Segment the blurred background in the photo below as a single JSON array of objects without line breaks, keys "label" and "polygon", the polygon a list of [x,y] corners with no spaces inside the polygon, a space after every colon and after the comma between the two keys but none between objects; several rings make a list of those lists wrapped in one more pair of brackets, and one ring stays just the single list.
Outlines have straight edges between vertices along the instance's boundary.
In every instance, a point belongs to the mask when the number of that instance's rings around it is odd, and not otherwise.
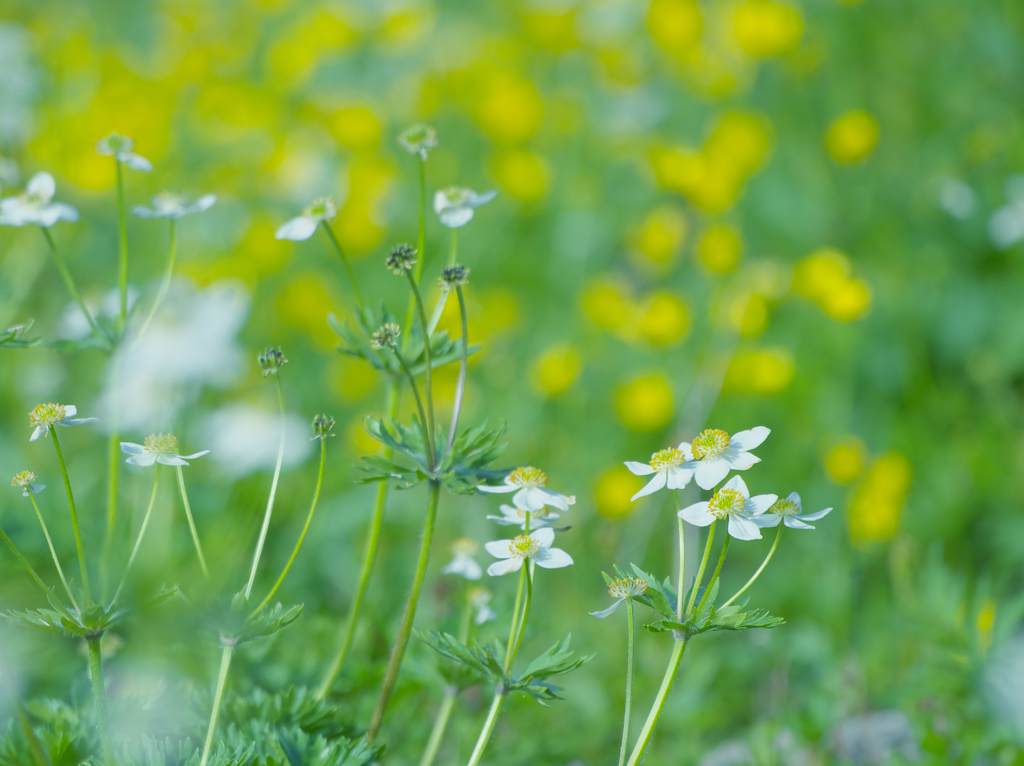
[{"label": "blurred background", "polygon": [[[306,424],[320,410],[337,418],[324,497],[308,543],[279,596],[307,607],[297,625],[242,652],[230,681],[237,692],[317,683],[355,588],[375,487],[357,484],[356,458],[376,450],[361,420],[384,409],[383,381],[365,365],[339,354],[326,314],[351,315],[353,293],[328,241],[277,242],[273,231],[318,195],[334,195],[340,210],[333,224],[367,294],[401,314],[408,295],[383,266],[389,247],[416,238],[417,165],[394,141],[414,121],[435,126],[441,142],[426,162],[429,192],[451,184],[499,192],[459,234],[459,260],[469,267],[470,340],[484,344],[470,366],[465,422],[509,423],[506,465],[541,465],[556,489],[578,496],[559,544],[577,560],[573,568],[541,573],[524,651],[536,653],[571,631],[576,649],[597,657],[565,680],[564,700],[548,711],[525,699],[509,702],[486,760],[496,764],[609,764],[617,751],[623,699],[625,615],[599,621],[586,614],[610,604],[600,573],[631,562],[665,576],[672,571],[674,515],[666,492],[630,503],[641,482],[622,466],[708,427],[773,429],[746,479],[754,493],[800,491],[807,509],[836,508],[813,532],[789,531],[751,600],[788,620],[781,628],[694,640],[645,762],[651,764],[1024,763],[1024,555],[1022,393],[1024,382],[1024,122],[1014,97],[1024,72],[1024,5],[1010,1],[606,0],[315,2],[311,0],[7,2],[0,24],[0,183],[6,197],[43,169],[83,218],[52,229],[87,302],[102,313],[116,304],[117,232],[113,161],[92,146],[113,130],[132,136],[154,172],[124,171],[129,206],[168,188],[219,195],[214,208],[179,221],[178,278],[154,325],[152,344],[115,370],[99,350],[0,349],[0,465],[8,474],[32,469],[52,488],[39,499],[69,565],[74,552],[51,448],[30,442],[26,413],[40,401],[62,401],[103,419],[120,400],[125,440],[173,429],[184,451],[213,450],[187,470],[193,509],[217,578],[230,592],[243,586],[276,455],[276,395],[255,361],[264,345],[281,345],[290,361],[282,374],[290,420],[285,470],[258,591],[272,584],[303,524],[317,467]],[[392,493],[380,557],[354,650],[336,689],[353,725],[365,727],[412,569],[425,492]],[[209,638],[159,618],[127,623],[107,648],[115,693],[154,700],[175,684],[209,690],[216,676],[217,648]],[[0,328],[34,319],[33,336],[72,340],[86,335],[38,229],[0,228]],[[439,573],[454,538],[496,539],[508,532],[486,520],[500,498],[445,496],[419,627],[455,630],[461,584]],[[430,649],[413,644],[385,732],[390,763],[416,762],[439,697]],[[83,660],[68,641],[3,630],[24,696],[87,697]],[[139,572],[148,583],[200,581],[179,501],[166,480]],[[61,432],[93,557],[103,536],[106,461],[103,425]],[[167,222],[128,218],[132,294],[148,307],[166,260]],[[664,671],[670,639],[638,631],[636,732]],[[462,694],[441,759],[467,758],[490,697],[476,687]],[[20,495],[13,488],[0,494],[0,524],[34,560],[46,563],[46,548]],[[123,557],[151,489],[151,473],[125,466],[122,476]],[[770,539],[732,546],[722,589],[738,589],[768,551]],[[428,215],[425,281],[432,295],[450,232]],[[483,640],[504,637],[516,583],[489,579],[499,620],[481,630]],[[4,606],[21,607],[38,599],[6,554]],[[440,407],[450,409],[457,368],[439,372]],[[458,336],[456,313],[441,321]]]}]

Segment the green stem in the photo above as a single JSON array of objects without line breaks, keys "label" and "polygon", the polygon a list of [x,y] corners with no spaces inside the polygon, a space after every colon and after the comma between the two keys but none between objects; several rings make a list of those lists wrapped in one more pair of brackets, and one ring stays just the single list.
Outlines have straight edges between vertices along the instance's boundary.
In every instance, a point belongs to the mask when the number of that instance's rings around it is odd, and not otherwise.
[{"label": "green stem", "polygon": [[518,631],[518,622],[523,600],[523,595],[526,587],[527,569],[524,565],[520,570],[520,575],[517,593],[510,627],[510,631],[505,654],[504,670],[507,674],[512,664],[513,655],[512,653]]},{"label": "green stem", "polygon": [[326,220],[322,220],[321,224],[328,237],[331,241],[340,259],[344,265],[353,288],[357,304],[360,310],[364,309],[364,304],[362,294],[360,290],[354,270],[348,258],[345,254],[332,230]]},{"label": "green stem", "polygon": [[418,284],[421,278],[423,265],[426,256],[425,249],[425,240],[427,209],[426,176],[425,171],[425,160],[419,156],[419,190],[420,202],[417,238],[418,262],[415,268],[415,277]]},{"label": "green stem", "polygon": [[56,264],[68,291],[80,307],[97,338],[106,340],[107,336],[101,330],[80,295],[68,268],[56,245],[48,227],[40,227],[49,245]]},{"label": "green stem", "polygon": [[88,640],[90,675],[92,682],[97,718],[100,734],[104,765],[113,766],[114,760],[107,709],[105,685],[102,662],[101,636],[90,636]]},{"label": "green stem", "polygon": [[532,561],[524,563],[523,571],[531,570],[527,573],[526,582],[526,598],[522,616],[519,623],[519,627],[515,642],[507,658],[508,667],[506,668],[506,672],[510,671],[517,655],[524,633],[529,614],[532,601],[532,582],[533,578]]},{"label": "green stem", "polygon": [[457,228],[451,228],[451,236],[449,258],[448,266],[450,267],[456,265],[457,252],[458,230]]},{"label": "green stem", "polygon": [[696,608],[698,613],[704,606],[719,576],[725,560],[729,546],[731,536],[727,534],[726,540],[723,545],[720,556],[715,569],[705,589],[701,599]]},{"label": "green stem", "polygon": [[319,499],[324,475],[326,459],[326,437],[321,437],[321,452],[318,476],[314,495],[306,521],[290,557],[277,580],[266,597],[252,612],[249,616],[250,620],[258,614],[271,600],[281,585],[295,560],[301,548],[313,518]]},{"label": "green stem", "polygon": [[398,675],[401,664],[411,633],[414,619],[429,559],[437,512],[440,488],[440,483],[431,479],[429,486],[426,514],[418,561],[399,627],[399,631],[393,647],[380,693],[367,735],[367,742],[372,744],[379,733]]},{"label": "green stem", "polygon": [[124,196],[123,172],[122,163],[115,157],[117,201],[120,235],[119,252],[119,266],[120,312],[117,324],[118,334],[122,332],[124,327],[127,313],[128,252],[128,248]]},{"label": "green stem", "polygon": [[[109,468],[106,522],[106,528],[101,565],[101,596],[105,601],[108,591],[109,563],[111,559],[118,514],[120,454],[119,441],[119,435],[116,431],[110,435],[108,455]],[[116,373],[114,379],[114,401],[117,401],[116,391],[117,381]],[[116,406],[112,414],[112,418],[116,418]]]},{"label": "green stem", "polygon": [[135,339],[133,346],[138,344],[146,332],[168,292],[171,282],[176,259],[177,243],[175,219],[171,218],[169,222],[169,251],[167,264],[164,276],[148,315]]},{"label": "green stem", "polygon": [[688,642],[683,639],[677,637],[661,686],[629,759],[627,766],[637,766],[650,740],[664,707],[677,673]]},{"label": "green stem", "polygon": [[437,465],[434,441],[431,437],[433,429],[427,425],[433,421],[428,421],[428,416],[413,373],[411,369],[396,345],[392,345],[392,349],[396,356],[409,382],[419,413],[424,432],[424,439],[428,455],[429,469],[433,470]]},{"label": "green stem", "polygon": [[455,438],[465,390],[468,361],[468,324],[466,307],[461,285],[457,285],[456,290],[460,309],[462,334],[460,367],[454,399],[451,425],[446,449],[446,453],[450,451]]},{"label": "green stem", "polygon": [[687,608],[683,616],[687,618],[692,614],[697,592],[702,581],[714,537],[717,520],[712,522],[709,531],[704,553],[695,579]]},{"label": "green stem", "polygon": [[[683,608],[682,604],[685,597],[685,533],[684,520],[677,515],[679,548],[679,566],[677,584],[677,597],[676,614],[678,622],[682,620]],[[681,505],[678,488],[674,492],[676,503],[676,510],[677,514],[681,509]]]},{"label": "green stem", "polygon": [[626,684],[623,728],[618,766],[624,766],[628,745],[628,739],[631,711],[634,664],[634,646],[635,636],[633,598],[626,598],[627,616],[627,661]]},{"label": "green stem", "polygon": [[222,638],[223,649],[220,667],[213,705],[203,752],[201,759],[200,766],[206,766],[210,753],[222,703],[227,678],[235,645],[235,642],[224,643]]},{"label": "green stem", "polygon": [[[430,333],[422,297],[413,274],[407,270],[406,274],[415,299],[423,334],[424,360],[425,364],[424,373],[424,387],[427,415],[427,432],[425,436],[431,453],[435,452],[433,448],[435,435],[432,390],[432,368],[430,344]],[[436,454],[434,454],[432,469],[437,467]]]},{"label": "green stem", "polygon": [[[423,754],[418,766],[431,766],[435,758],[450,718],[458,692],[458,688],[454,686],[447,686],[444,690],[444,695]],[[461,620],[458,641],[466,646],[469,636],[472,613],[472,606],[467,597]]]},{"label": "green stem", "polygon": [[61,566],[45,521],[35,500],[34,495],[30,492],[29,497],[38,519],[47,542],[52,557],[61,580],[70,599],[72,604],[77,611],[81,611],[75,599]]},{"label": "green stem", "polygon": [[62,453],[56,431],[55,426],[49,425],[49,431],[53,441],[61,470],[67,495],[82,578],[83,589],[87,608],[92,606],[87,568],[76,507],[66,466]]},{"label": "green stem", "polygon": [[189,525],[191,534],[201,568],[206,578],[209,579],[209,572],[203,552],[197,530],[191,510],[184,482],[182,466],[176,466],[178,483]]},{"label": "green stem", "polygon": [[780,520],[777,534],[773,544],[767,556],[760,566],[746,584],[726,602],[725,602],[721,608],[729,606],[753,584],[763,571],[771,559],[778,545],[784,525]]},{"label": "green stem", "polygon": [[[53,595],[50,589],[42,580],[39,575],[14,545],[8,536],[0,528],[0,538],[5,542],[12,552],[22,565],[33,580],[48,596],[52,597]],[[57,600],[53,598],[53,602],[66,617],[73,622],[77,622],[77,619]]]},{"label": "green stem", "polygon": [[245,599],[249,599],[268,531],[273,509],[284,455],[286,418],[285,402],[279,372],[274,373],[279,402],[281,417],[281,430],[277,460],[265,514],[258,541],[248,582],[245,591]]},{"label": "green stem", "polygon": [[116,602],[125,584],[127,577],[137,555],[145,534],[155,505],[161,472],[162,468],[162,464],[156,463],[156,474],[148,506],[139,533],[128,562],[117,589],[111,601],[111,606]]},{"label": "green stem", "polygon": [[498,715],[507,692],[503,690],[496,693],[469,761],[467,766],[478,766],[488,743],[496,723]]}]

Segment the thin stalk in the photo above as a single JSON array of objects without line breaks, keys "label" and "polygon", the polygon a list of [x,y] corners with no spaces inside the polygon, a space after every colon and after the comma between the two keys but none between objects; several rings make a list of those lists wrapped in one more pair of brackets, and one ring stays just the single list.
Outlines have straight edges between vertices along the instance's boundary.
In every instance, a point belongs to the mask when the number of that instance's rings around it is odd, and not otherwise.
[{"label": "thin stalk", "polygon": [[[427,431],[425,441],[427,441],[430,448],[430,452],[434,453],[434,419],[432,389],[432,367],[430,345],[430,332],[424,306],[420,292],[413,274],[407,270],[406,274],[415,300],[423,333],[424,355],[425,366],[424,371],[424,387],[427,415]],[[436,468],[436,453],[433,458],[432,468]]]},{"label": "thin stalk", "polygon": [[[432,313],[429,324],[429,334],[433,334],[446,307],[450,294],[450,290],[444,289],[441,293]],[[451,242],[448,266],[455,266],[457,253],[457,229],[452,228],[451,231]]]},{"label": "thin stalk", "polygon": [[772,546],[767,556],[760,566],[746,584],[726,602],[723,604],[722,608],[729,606],[749,588],[753,584],[763,571],[771,559],[778,545],[783,530],[784,524],[780,522],[777,534]]},{"label": "thin stalk", "polygon": [[449,257],[448,266],[450,267],[455,265],[457,261],[457,252],[458,230],[457,228],[451,228],[451,235]]},{"label": "thin stalk", "polygon": [[677,637],[661,686],[629,759],[627,766],[637,766],[650,740],[662,712],[681,663],[688,641]]},{"label": "thin stalk", "polygon": [[56,264],[68,291],[82,310],[90,326],[97,337],[106,340],[106,336],[99,327],[80,295],[68,268],[56,245],[48,227],[40,227],[49,245]]},{"label": "thin stalk", "polygon": [[117,202],[120,234],[119,253],[119,267],[120,311],[117,325],[118,335],[122,332],[124,327],[127,313],[128,252],[124,195],[123,172],[122,163],[115,157]]},{"label": "thin stalk", "polygon": [[326,437],[321,437],[321,454],[317,482],[312,503],[303,528],[290,557],[277,580],[264,600],[249,614],[249,619],[255,617],[271,600],[281,585],[295,560],[301,548],[309,528],[318,503],[323,481],[326,459]]},{"label": "thin stalk", "polygon": [[[448,724],[459,688],[452,686],[447,686],[444,690],[444,695],[423,753],[418,766],[431,766],[436,756]],[[458,639],[460,643],[467,644],[470,629],[472,613],[472,605],[466,597],[461,619]]]},{"label": "thin stalk", "polygon": [[507,693],[503,690],[496,693],[467,766],[478,766],[494,729],[501,706]]},{"label": "thin stalk", "polygon": [[[676,614],[678,622],[682,620],[683,609],[682,605],[685,594],[684,590],[685,582],[685,530],[683,518],[677,516],[679,547],[679,567],[677,583],[677,597]],[[681,504],[678,489],[675,489],[674,494],[676,502],[676,509],[677,515],[681,508]]]},{"label": "thin stalk", "polygon": [[61,470],[67,495],[82,578],[83,589],[87,608],[92,606],[87,568],[75,501],[73,495],[69,478],[57,435],[55,426],[49,425],[49,431],[53,441]]},{"label": "thin stalk", "polygon": [[436,519],[440,488],[440,483],[431,479],[429,486],[426,514],[418,561],[399,627],[399,631],[393,647],[379,697],[374,711],[367,737],[367,742],[372,744],[379,733],[398,675],[403,657],[408,644],[429,558]]},{"label": "thin stalk", "polygon": [[29,497],[41,526],[58,573],[72,604],[77,611],[81,611],[77,603],[62,569],[46,524],[44,519],[32,493],[30,492]]},{"label": "thin stalk", "polygon": [[462,338],[461,346],[462,350],[459,373],[455,392],[451,425],[445,453],[450,451],[456,435],[458,421],[461,411],[465,389],[468,361],[468,324],[466,307],[461,285],[457,285],[456,289],[460,310]]},{"label": "thin stalk", "polygon": [[209,578],[209,572],[203,552],[197,530],[191,510],[184,482],[182,466],[176,466],[177,474],[178,484],[190,529],[191,534],[201,568],[206,578]]},{"label": "thin stalk", "polygon": [[627,616],[627,660],[626,683],[623,729],[618,766],[624,766],[628,747],[628,739],[631,711],[634,664],[634,649],[635,635],[633,598],[626,598]]},{"label": "thin stalk", "polygon": [[428,414],[424,407],[423,400],[420,395],[419,389],[411,369],[396,345],[392,345],[392,349],[409,381],[415,402],[417,406],[424,431],[424,439],[427,450],[429,466],[432,471],[437,464],[434,441],[432,437],[433,430],[432,425],[432,420],[428,420]]},{"label": "thin stalk", "polygon": [[526,597],[522,616],[519,623],[518,633],[515,640],[515,643],[508,655],[508,667],[505,672],[510,671],[518,652],[524,633],[529,614],[532,601],[532,587],[533,573],[531,563],[524,564],[523,571],[530,570],[526,578]]},{"label": "thin stalk", "polygon": [[717,521],[713,521],[709,529],[708,537],[702,559],[694,583],[685,615],[683,616],[688,617],[692,614],[697,592],[702,581],[714,537]]},{"label": "thin stalk", "polygon": [[[426,258],[425,243],[427,204],[425,165],[425,160],[419,157],[419,208],[417,242],[417,250],[418,256],[412,272],[418,285],[421,280],[423,266]],[[404,327],[411,327],[415,316],[415,298],[410,294]],[[404,343],[408,342],[407,335]]]},{"label": "thin stalk", "polygon": [[203,752],[201,759],[200,766],[206,766],[209,757],[218,720],[227,678],[235,645],[235,643],[223,643],[222,656],[213,705]]},{"label": "thin stalk", "polygon": [[[105,601],[108,591],[109,563],[111,559],[118,514],[119,492],[119,481],[120,459],[119,436],[116,427],[110,437],[108,455],[109,469],[106,521],[106,528],[101,565],[101,596]],[[116,389],[118,376],[114,374],[114,401],[117,402]],[[116,419],[116,406],[111,416]]]},{"label": "thin stalk", "polygon": [[518,622],[523,600],[523,595],[526,587],[527,571],[527,567],[523,566],[520,571],[521,572],[519,582],[510,628],[510,632],[505,654],[504,670],[507,674],[512,664],[513,656],[513,650],[518,632]]},{"label": "thin stalk", "polygon": [[102,663],[101,636],[93,636],[88,639],[89,666],[94,695],[94,699],[103,755],[104,766],[113,766],[114,760],[107,709],[105,684]]},{"label": "thin stalk", "polygon": [[177,247],[176,226],[175,219],[171,218],[169,222],[169,250],[166,270],[153,304],[139,332],[136,337],[133,345],[137,345],[145,334],[160,306],[168,293],[172,278],[175,264]]},{"label": "thin stalk", "polygon": [[127,577],[137,555],[145,534],[155,505],[161,472],[162,468],[162,464],[156,463],[156,474],[148,506],[136,541],[125,570],[118,587],[111,601],[111,606],[116,602],[125,584]]},{"label": "thin stalk", "polygon": [[[18,550],[8,536],[0,528],[0,537],[7,545],[15,556],[19,561],[36,584],[49,596],[53,595],[51,590],[43,581],[35,570]],[[64,606],[54,599],[53,602],[65,616],[72,621],[76,621],[76,619]]]},{"label": "thin stalk", "polygon": [[345,254],[332,230],[326,220],[322,220],[321,224],[328,237],[332,243],[340,259],[344,265],[353,288],[357,304],[361,311],[364,307],[364,303],[361,291],[359,287],[355,272],[348,258]]},{"label": "thin stalk", "polygon": [[285,440],[286,412],[282,386],[280,380],[280,372],[274,373],[281,414],[281,430],[277,460],[265,514],[254,557],[252,566],[245,592],[245,598],[249,599],[268,530],[274,505],[284,454]]},{"label": "thin stalk", "polygon": [[698,612],[702,609],[710,595],[711,591],[719,576],[725,560],[729,546],[731,536],[727,534],[726,540],[723,545],[719,559],[702,597],[696,608]]}]

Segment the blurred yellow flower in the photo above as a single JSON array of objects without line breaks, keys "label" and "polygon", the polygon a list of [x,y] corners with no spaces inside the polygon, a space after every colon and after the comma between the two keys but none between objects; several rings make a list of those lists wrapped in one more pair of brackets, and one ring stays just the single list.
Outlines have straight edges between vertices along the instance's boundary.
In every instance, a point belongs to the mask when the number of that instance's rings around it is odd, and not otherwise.
[{"label": "blurred yellow flower", "polygon": [[684,301],[669,291],[656,291],[645,297],[639,311],[639,330],[643,337],[655,346],[668,346],[680,343],[688,337],[692,324],[690,309]]},{"label": "blurred yellow flower", "polygon": [[579,377],[582,367],[581,355],[570,345],[563,342],[548,347],[533,363],[531,369],[531,385],[537,393],[549,397],[557,397],[566,391]]},{"label": "blurred yellow flower", "polygon": [[615,394],[615,408],[618,418],[627,429],[640,432],[650,432],[667,426],[674,415],[674,396],[668,379],[661,373],[656,372],[639,376],[618,388]]},{"label": "blurred yellow flower", "polygon": [[827,453],[824,459],[824,467],[827,475],[832,482],[839,485],[847,485],[859,478],[863,471],[866,454],[866,448],[862,440],[855,436],[851,435],[843,438],[834,444]]},{"label": "blurred yellow flower", "polygon": [[769,308],[767,300],[761,295],[754,293],[748,293],[735,296],[728,305],[728,317],[731,325],[739,332],[742,337],[756,337],[767,329],[769,318]]},{"label": "blurred yellow flower", "polygon": [[594,487],[595,506],[598,513],[606,518],[615,519],[627,516],[640,506],[632,503],[631,498],[643,485],[643,480],[629,472],[624,465],[619,464],[608,468],[600,477]]},{"label": "blurred yellow flower", "polygon": [[482,79],[480,86],[481,93],[475,107],[475,115],[480,128],[497,141],[512,143],[524,141],[532,137],[540,127],[544,114],[544,104],[536,85],[519,75],[498,70],[490,70]]},{"label": "blurred yellow flower", "polygon": [[979,611],[976,618],[976,628],[978,636],[978,642],[982,653],[985,653],[991,645],[997,612],[997,603],[991,598],[985,598]]},{"label": "blurred yellow flower", "polygon": [[684,56],[700,42],[703,29],[703,21],[700,8],[696,0],[653,0],[650,5],[647,18],[647,29],[657,45],[667,52],[678,57]]},{"label": "blurred yellow flower", "polygon": [[332,309],[333,302],[322,275],[310,272],[297,276],[278,295],[276,301],[277,312],[282,322],[289,326],[299,328],[307,332],[323,347],[333,347],[337,341],[337,336],[331,331],[326,322],[327,315]]},{"label": "blurred yellow flower", "polygon": [[356,37],[356,33],[344,20],[333,13],[324,10],[301,21],[283,32],[270,47],[267,56],[269,68],[275,77],[290,85],[301,84],[310,77],[324,58],[347,47]]},{"label": "blurred yellow flower", "polygon": [[382,125],[374,111],[365,106],[347,106],[334,111],[327,120],[327,124],[332,134],[338,142],[349,149],[358,150],[372,149],[379,144],[382,133]]},{"label": "blurred yellow flower", "polygon": [[263,218],[252,225],[236,249],[237,257],[245,259],[256,276],[265,276],[278,272],[286,263],[292,250],[286,242],[274,238],[275,227],[272,222]]},{"label": "blurred yellow flower", "polygon": [[707,228],[700,239],[697,249],[698,258],[701,264],[711,272],[723,274],[733,271],[738,265],[743,249],[743,242],[740,232],[733,226],[726,224],[716,224]]},{"label": "blurred yellow flower", "polygon": [[491,165],[491,173],[501,190],[520,200],[527,202],[534,202],[543,198],[548,191],[550,171],[548,162],[540,154],[524,149],[508,149],[499,152],[493,159]]},{"label": "blurred yellow flower", "polygon": [[375,390],[380,382],[380,375],[375,369],[365,362],[348,358],[339,355],[332,361],[329,372],[329,381],[332,391],[341,397],[350,401],[358,401],[363,399]]},{"label": "blurred yellow flower", "polygon": [[774,347],[737,353],[730,364],[723,383],[723,391],[756,395],[775,395],[786,389],[794,378],[795,366],[791,353],[784,348]]},{"label": "blurred yellow flower", "polygon": [[364,424],[364,419],[361,415],[355,417],[349,422],[346,433],[347,441],[353,447],[353,451],[358,455],[376,455],[380,453],[382,449],[382,445],[370,436],[366,431]]},{"label": "blurred yellow flower", "polygon": [[860,544],[889,540],[897,531],[911,482],[913,470],[909,460],[900,452],[890,452],[879,458],[867,472],[863,481],[855,491],[848,510],[847,519],[850,536],[855,543]]},{"label": "blurred yellow flower", "polygon": [[258,134],[263,136],[276,132],[278,122],[285,110],[281,109],[276,97],[268,91],[247,83],[225,80],[206,81],[196,100],[197,127],[207,139],[225,143],[236,141],[244,134]]},{"label": "blurred yellow flower", "polygon": [[723,114],[714,125],[703,149],[704,156],[715,171],[731,174],[744,181],[764,165],[772,149],[772,134],[770,124],[766,117],[748,112],[734,111]]},{"label": "blurred yellow flower", "polygon": [[841,322],[849,322],[863,317],[872,303],[872,295],[869,285],[864,281],[857,279],[849,279],[835,290],[828,294],[822,303],[822,307],[831,318]]},{"label": "blurred yellow flower", "polygon": [[[476,290],[471,287],[465,293],[470,343],[485,342],[494,337],[514,329],[518,323],[520,311],[518,298],[511,289],[503,287],[489,287]],[[446,302],[437,329],[448,331],[453,338],[461,338],[461,320],[458,301],[451,295]],[[471,365],[476,362],[479,356],[475,355],[469,359]]]},{"label": "blurred yellow flower", "polygon": [[524,14],[524,27],[531,40],[540,47],[555,53],[563,53],[578,47],[578,41],[575,30],[577,15],[576,8],[553,5],[548,7],[533,7]]},{"label": "blurred yellow flower", "polygon": [[791,4],[774,0],[743,0],[733,9],[732,28],[736,43],[748,55],[761,58],[775,56],[791,51],[798,46],[804,30],[804,22],[798,8]]},{"label": "blurred yellow flower", "polygon": [[650,159],[656,182],[661,188],[682,193],[686,193],[697,185],[705,173],[704,162],[697,150],[684,146],[658,147],[650,152]]},{"label": "blurred yellow flower", "polygon": [[648,262],[661,266],[667,265],[675,259],[684,243],[687,231],[687,219],[682,209],[674,205],[660,205],[650,212],[633,235],[634,250],[646,258]]},{"label": "blurred yellow flower", "polygon": [[366,256],[383,240],[384,230],[374,222],[370,208],[364,203],[350,201],[339,212],[338,216],[332,223],[332,228],[347,256],[353,259],[358,259]]},{"label": "blurred yellow flower", "polygon": [[436,21],[436,11],[432,6],[425,4],[410,4],[390,8],[384,21],[376,31],[376,38],[384,47],[400,50],[422,39],[434,28]]},{"label": "blurred yellow flower", "polygon": [[597,276],[590,280],[581,292],[580,308],[584,316],[597,327],[617,333],[626,333],[632,325],[637,309],[632,298],[621,286],[620,282],[609,276]]},{"label": "blurred yellow flower", "polygon": [[795,268],[792,287],[793,291],[817,303],[832,318],[842,322],[849,322],[863,317],[870,308],[872,297],[869,285],[861,280],[852,278],[849,258],[839,250],[825,247],[814,251]]},{"label": "blurred yellow flower", "polygon": [[880,129],[878,122],[869,112],[862,110],[853,110],[845,113],[832,122],[825,135],[825,144],[827,152],[836,162],[846,165],[856,164],[866,159],[873,151],[879,139]]}]

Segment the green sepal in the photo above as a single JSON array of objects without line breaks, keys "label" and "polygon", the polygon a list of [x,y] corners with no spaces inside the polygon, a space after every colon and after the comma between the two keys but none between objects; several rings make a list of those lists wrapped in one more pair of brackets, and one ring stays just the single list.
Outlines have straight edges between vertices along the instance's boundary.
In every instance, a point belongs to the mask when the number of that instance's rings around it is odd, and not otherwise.
[{"label": "green sepal", "polygon": [[4,348],[21,349],[33,347],[41,342],[41,338],[27,338],[25,336],[32,327],[34,320],[30,320],[23,325],[18,325],[11,327],[4,331],[0,331],[0,348]]},{"label": "green sepal", "polygon": [[[770,615],[766,610],[740,611],[746,606],[746,602],[717,609],[714,605],[717,598],[720,581],[716,580],[703,606],[682,623],[672,619],[657,621],[645,626],[650,632],[678,632],[690,636],[722,630],[738,631],[756,628],[773,628],[783,623],[784,619]],[[704,598],[703,593],[704,589],[699,589],[697,602]]]}]

